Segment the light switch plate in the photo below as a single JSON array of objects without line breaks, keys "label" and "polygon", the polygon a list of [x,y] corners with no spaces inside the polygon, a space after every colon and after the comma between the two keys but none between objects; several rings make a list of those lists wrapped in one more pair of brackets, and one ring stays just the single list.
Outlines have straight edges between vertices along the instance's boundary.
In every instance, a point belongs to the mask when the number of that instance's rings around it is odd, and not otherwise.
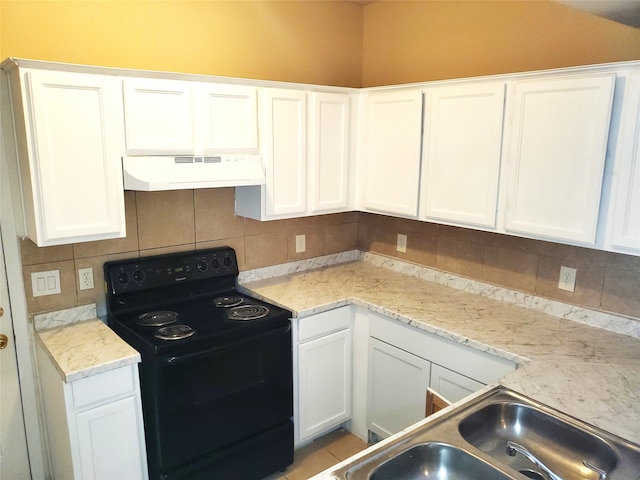
[{"label": "light switch plate", "polygon": [[31,273],[32,287],[33,297],[37,297],[56,294],[60,294],[61,292],[59,270],[51,270],[53,271],[35,272]]}]

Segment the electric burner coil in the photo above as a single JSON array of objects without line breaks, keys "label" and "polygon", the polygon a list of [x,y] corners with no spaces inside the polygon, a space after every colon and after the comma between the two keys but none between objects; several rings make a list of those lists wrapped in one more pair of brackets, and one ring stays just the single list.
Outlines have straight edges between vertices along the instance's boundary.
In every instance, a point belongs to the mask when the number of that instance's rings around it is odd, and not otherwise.
[{"label": "electric burner coil", "polygon": [[227,315],[230,320],[245,321],[257,320],[265,317],[269,314],[269,310],[267,307],[258,305],[244,305],[240,306],[234,307],[228,311]]}]

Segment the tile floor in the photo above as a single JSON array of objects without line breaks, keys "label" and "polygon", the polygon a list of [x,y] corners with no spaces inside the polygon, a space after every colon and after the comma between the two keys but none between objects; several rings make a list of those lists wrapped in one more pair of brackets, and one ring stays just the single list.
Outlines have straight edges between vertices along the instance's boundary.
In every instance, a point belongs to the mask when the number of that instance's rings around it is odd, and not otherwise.
[{"label": "tile floor", "polygon": [[368,447],[367,443],[364,442],[344,429],[338,429],[314,441],[310,444],[294,452],[294,463],[283,473],[272,475],[263,480],[305,480]]}]

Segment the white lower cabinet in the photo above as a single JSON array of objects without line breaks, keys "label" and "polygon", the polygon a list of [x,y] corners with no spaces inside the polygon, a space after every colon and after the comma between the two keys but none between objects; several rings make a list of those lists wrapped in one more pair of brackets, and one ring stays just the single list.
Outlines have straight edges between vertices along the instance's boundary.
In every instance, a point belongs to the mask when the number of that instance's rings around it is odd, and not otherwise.
[{"label": "white lower cabinet", "polygon": [[436,364],[432,364],[431,371],[430,387],[447,400],[453,403],[482,388],[484,384]]},{"label": "white lower cabinet", "polygon": [[370,431],[383,438],[391,435],[414,423],[424,417],[424,395],[429,384],[431,363],[422,358],[371,337],[369,345],[369,354],[367,423]]},{"label": "white lower cabinet", "polygon": [[296,392],[294,417],[296,444],[301,444],[326,432],[348,420],[351,415],[351,373],[352,369],[351,352],[351,307],[345,307],[304,318],[297,321],[297,342],[296,353],[297,359],[295,371]]},{"label": "white lower cabinet", "polygon": [[451,402],[460,400],[515,369],[514,363],[441,337],[420,330],[384,316],[370,312],[365,312],[368,318],[367,401],[366,425],[368,430],[383,438],[395,433],[425,417],[426,388],[430,387]]},{"label": "white lower cabinet", "polygon": [[38,347],[38,360],[51,471],[52,477],[57,479],[108,480],[130,480],[147,478],[147,465],[137,364],[126,366],[68,383],[64,382],[46,353]]}]

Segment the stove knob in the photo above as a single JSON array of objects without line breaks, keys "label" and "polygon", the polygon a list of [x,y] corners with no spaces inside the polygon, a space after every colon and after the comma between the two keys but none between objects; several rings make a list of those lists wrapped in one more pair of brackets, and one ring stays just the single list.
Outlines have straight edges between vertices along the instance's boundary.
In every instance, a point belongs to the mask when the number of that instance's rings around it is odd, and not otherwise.
[{"label": "stove knob", "polygon": [[121,272],[118,276],[117,279],[120,284],[124,284],[128,283],[129,279],[129,275],[125,272]]},{"label": "stove knob", "polygon": [[205,272],[208,268],[208,264],[205,262],[207,261],[199,261],[196,265],[196,269],[200,272]]},{"label": "stove knob", "polygon": [[211,264],[214,269],[218,269],[220,267],[220,263],[218,259],[219,258],[214,258],[211,263]]},{"label": "stove knob", "polygon": [[223,261],[223,262],[226,267],[230,267],[232,262],[230,257],[225,257]]},{"label": "stove knob", "polygon": [[141,282],[144,278],[144,273],[140,270],[136,270],[133,274],[133,279],[137,282]]}]

